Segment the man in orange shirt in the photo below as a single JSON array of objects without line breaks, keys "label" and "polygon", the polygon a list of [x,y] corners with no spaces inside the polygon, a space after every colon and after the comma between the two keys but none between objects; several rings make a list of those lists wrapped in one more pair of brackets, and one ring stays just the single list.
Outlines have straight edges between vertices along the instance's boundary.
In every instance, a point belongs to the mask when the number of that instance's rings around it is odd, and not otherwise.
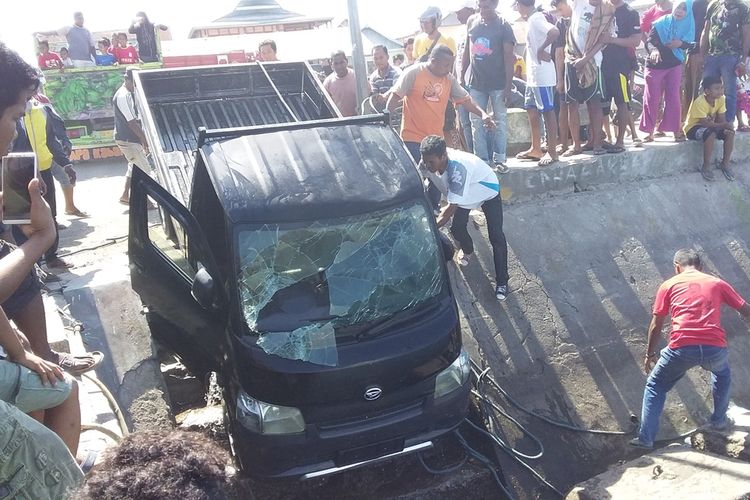
[{"label": "man in orange shirt", "polygon": [[[401,129],[401,137],[417,165],[421,162],[420,143],[426,137],[432,135],[443,137],[445,114],[450,98],[458,105],[463,105],[469,112],[480,116],[486,127],[495,128],[493,118],[480,108],[458,81],[452,73],[455,55],[447,45],[437,45],[431,53],[429,62],[415,64],[406,69],[391,90],[386,107],[392,113],[396,108],[398,98],[403,99],[403,113]],[[429,196],[434,208],[439,207],[440,191],[430,183]]]},{"label": "man in orange shirt", "polygon": [[[690,368],[698,366],[712,372],[712,386],[714,409],[709,425],[716,430],[728,429],[734,422],[726,415],[729,402],[730,372],[726,335],[721,326],[721,305],[726,304],[735,309],[746,318],[750,317],[750,305],[728,284],[719,278],[703,273],[699,254],[693,249],[681,249],[674,255],[675,276],[663,283],[658,289],[655,300],[652,319],[648,333],[648,348],[644,363],[645,372],[651,371],[645,387],[639,436],[629,442],[633,446],[652,449],[659,425],[659,420],[668,391],[679,381]],[[672,317],[672,329],[668,346],[659,353],[655,348],[667,314]]]}]

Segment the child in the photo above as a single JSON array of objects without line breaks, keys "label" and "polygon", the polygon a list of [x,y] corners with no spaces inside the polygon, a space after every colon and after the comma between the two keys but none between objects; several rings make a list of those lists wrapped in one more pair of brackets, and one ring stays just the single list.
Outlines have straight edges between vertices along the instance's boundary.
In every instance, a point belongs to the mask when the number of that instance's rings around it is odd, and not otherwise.
[{"label": "child", "polygon": [[746,132],[750,131],[750,123],[746,126],[742,117],[742,112],[744,112],[750,122],[750,82],[746,77],[741,79],[738,78],[737,85],[737,115],[738,125],[737,132]]},{"label": "child", "polygon": [[72,61],[69,56],[69,52],[67,48],[68,47],[62,47],[60,50],[59,55],[62,61],[63,67],[68,67],[66,68],[72,67],[74,66]]},{"label": "child", "polygon": [[38,56],[38,62],[39,66],[42,70],[55,69],[61,69],[63,66],[63,62],[59,55],[50,51],[48,40],[43,40],[38,42],[40,53]]},{"label": "child", "polygon": [[113,52],[117,60],[120,65],[126,65],[137,64],[139,61],[138,53],[135,47],[128,45],[128,38],[126,33],[120,31],[114,39],[115,45]]},{"label": "child", "polygon": [[723,155],[719,168],[729,181],[734,181],[734,176],[729,165],[733,148],[735,132],[733,128],[733,124],[726,121],[726,106],[722,81],[719,77],[707,76],[702,79],[703,94],[698,96],[690,106],[685,125],[683,130],[689,140],[703,141],[703,164],[700,171],[704,179],[712,182],[714,178],[710,165],[716,139],[723,140]]},{"label": "child", "polygon": [[117,62],[115,56],[108,52],[109,51],[111,44],[109,40],[105,36],[98,41],[98,45],[99,53],[95,56],[96,66],[109,66],[113,65]]}]

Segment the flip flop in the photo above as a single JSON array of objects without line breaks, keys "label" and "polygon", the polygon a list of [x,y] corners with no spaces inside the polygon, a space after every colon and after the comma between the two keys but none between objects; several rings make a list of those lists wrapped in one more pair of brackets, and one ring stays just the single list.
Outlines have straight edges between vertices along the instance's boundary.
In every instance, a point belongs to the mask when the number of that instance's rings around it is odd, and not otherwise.
[{"label": "flip flop", "polygon": [[647,136],[641,141],[644,143],[650,143],[654,142],[654,140],[653,136]]},{"label": "flip flop", "polygon": [[574,149],[568,149],[568,150],[561,154],[561,156],[565,157],[569,157],[577,155],[583,154],[584,151],[581,149],[578,150]]},{"label": "flip flop", "polygon": [[665,137],[666,135],[665,133],[661,131],[658,131],[654,133],[654,137]]},{"label": "flip flop", "polygon": [[709,170],[707,170],[702,167],[698,167],[698,169],[704,179],[705,180],[710,182],[714,181],[714,177],[712,172]]},{"label": "flip flop", "polygon": [[96,462],[98,455],[97,451],[88,451],[86,457],[80,462],[79,466],[84,475],[88,475],[88,474],[94,466]]},{"label": "flip flop", "polygon": [[549,157],[545,157],[541,159],[540,159],[537,165],[540,166],[544,167],[549,166],[559,161],[558,159]]},{"label": "flip flop", "polygon": [[92,370],[100,365],[104,357],[103,353],[97,351],[93,351],[84,355],[77,356],[69,353],[52,352],[58,356],[58,360],[57,364],[64,370],[73,376],[77,376]]},{"label": "flip flop", "polygon": [[537,161],[537,162],[541,160],[541,157],[538,157],[524,153],[520,153],[516,155],[516,159],[528,161]]},{"label": "flip flop", "polygon": [[614,154],[622,153],[625,152],[625,148],[620,146],[612,146],[604,149],[608,150],[607,151],[607,153]]},{"label": "flip flop", "polygon": [[681,135],[676,135],[674,138],[674,142],[678,143],[685,142],[687,139],[685,135],[683,134],[679,134]]},{"label": "flip flop", "polygon": [[603,148],[598,148],[600,149],[594,149],[590,152],[594,155],[598,156],[607,154],[608,151],[607,150]]},{"label": "flip flop", "polygon": [[722,172],[726,178],[730,182],[735,180],[735,176],[734,175],[728,166],[726,167],[722,167],[720,166],[719,168]]},{"label": "flip flop", "polygon": [[88,214],[78,209],[77,209],[73,211],[66,211],[65,214],[67,215],[74,216],[82,218],[85,218],[89,216]]},{"label": "flip flop", "polygon": [[739,127],[737,130],[737,132],[750,132],[750,126],[744,125],[746,126]]}]

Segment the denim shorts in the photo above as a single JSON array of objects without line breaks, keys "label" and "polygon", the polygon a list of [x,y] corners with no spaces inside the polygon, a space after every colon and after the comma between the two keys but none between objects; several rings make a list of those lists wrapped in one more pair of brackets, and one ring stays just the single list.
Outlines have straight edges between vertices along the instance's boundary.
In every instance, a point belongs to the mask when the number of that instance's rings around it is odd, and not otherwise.
[{"label": "denim shorts", "polygon": [[0,401],[0,500],[9,499],[40,500],[68,498],[68,494],[83,482],[83,474],[63,442],[56,434],[12,405]]},{"label": "denim shorts", "polygon": [[6,360],[0,360],[0,400],[14,405],[24,412],[48,409],[59,405],[69,397],[72,389],[72,382],[69,376],[65,375],[65,381],[57,380],[54,386],[43,384],[39,375],[25,367]]},{"label": "denim shorts", "polygon": [[[8,319],[12,320],[37,296],[41,293],[41,284],[33,268],[30,271],[10,296],[5,301],[0,304]],[[0,259],[6,257],[9,253],[15,249],[15,246],[8,243],[0,241]]]},{"label": "denim shorts", "polygon": [[64,188],[72,186],[70,178],[62,166],[54,162],[51,167],[51,171],[53,176],[60,184]]}]

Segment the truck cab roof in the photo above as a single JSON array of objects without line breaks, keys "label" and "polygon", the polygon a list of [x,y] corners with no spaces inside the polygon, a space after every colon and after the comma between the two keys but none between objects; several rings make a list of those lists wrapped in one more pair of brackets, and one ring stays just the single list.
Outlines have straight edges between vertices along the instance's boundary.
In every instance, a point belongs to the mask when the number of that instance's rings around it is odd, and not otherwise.
[{"label": "truck cab roof", "polygon": [[201,155],[228,218],[236,223],[290,222],[321,219],[374,211],[403,203],[423,196],[422,180],[416,174],[414,164],[395,132],[383,120],[370,117],[347,120],[331,120],[250,130],[244,135],[239,131],[233,131],[238,137],[209,139],[201,148]]}]

